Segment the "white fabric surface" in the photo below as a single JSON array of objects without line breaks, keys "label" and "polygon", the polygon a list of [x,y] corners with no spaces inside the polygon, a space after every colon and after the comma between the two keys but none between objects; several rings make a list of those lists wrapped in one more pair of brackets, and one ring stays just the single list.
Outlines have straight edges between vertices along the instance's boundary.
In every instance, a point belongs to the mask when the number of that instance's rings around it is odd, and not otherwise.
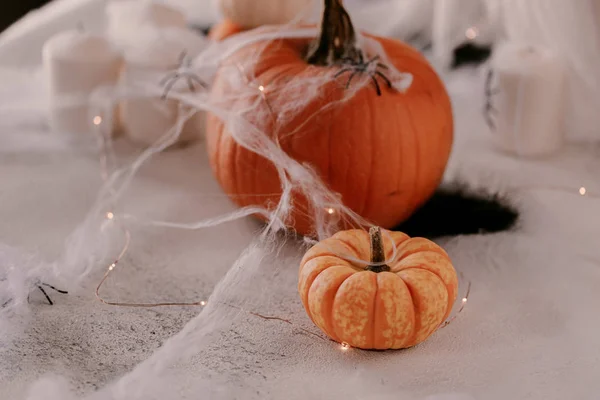
[{"label": "white fabric surface", "polygon": [[[47,373],[64,375],[78,394],[86,398],[139,399],[435,399],[595,399],[600,391],[600,324],[595,316],[600,294],[597,289],[600,273],[597,241],[600,236],[600,185],[596,176],[600,163],[596,146],[570,147],[556,157],[540,160],[518,160],[494,151],[481,116],[482,76],[473,69],[445,76],[455,106],[457,137],[447,179],[458,177],[476,187],[499,190],[512,198],[524,214],[516,232],[441,240],[458,268],[473,284],[466,310],[449,326],[418,347],[398,352],[341,351],[337,344],[317,338],[302,329],[318,334],[304,313],[296,292],[297,266],[302,247],[291,239],[280,253],[261,257],[252,251],[231,267],[259,229],[259,224],[250,219],[196,232],[148,228],[134,230],[131,251],[106,288],[106,296],[124,301],[206,300],[221,278],[226,277],[206,308],[130,309],[100,305],[93,297],[94,288],[103,271],[101,266],[77,292],[66,295],[50,293],[57,305],[46,306],[39,292],[32,293],[31,322],[20,336],[0,338],[0,398],[12,399],[69,399],[67,389],[56,380],[41,381],[32,389],[31,384]],[[76,150],[46,130],[42,104],[30,104],[37,87],[14,72],[5,72],[0,106],[0,241],[39,253],[49,260],[57,255],[64,239],[90,208],[100,183],[96,153]],[[210,175],[202,142],[190,148],[169,150],[153,159],[135,179],[122,207],[125,211],[152,218],[184,221],[197,220],[233,209]],[[167,357],[195,324],[205,327],[189,359],[172,359]],[[137,151],[121,141],[116,145],[121,160],[130,159]],[[291,323],[260,318],[245,311],[288,319]],[[236,292],[226,291],[232,278],[239,281]],[[242,305],[245,310],[232,314],[230,304]],[[578,195],[579,186],[587,187],[588,197]]]}]

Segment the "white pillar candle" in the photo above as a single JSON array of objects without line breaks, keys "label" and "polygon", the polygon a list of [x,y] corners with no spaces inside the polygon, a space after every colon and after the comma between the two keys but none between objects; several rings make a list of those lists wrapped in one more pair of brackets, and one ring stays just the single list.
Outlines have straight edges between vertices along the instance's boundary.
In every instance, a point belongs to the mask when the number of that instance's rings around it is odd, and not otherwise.
[{"label": "white pillar candle", "polygon": [[173,8],[155,1],[149,0],[128,0],[114,1],[109,2],[106,8],[107,20],[107,33],[112,42],[125,49],[133,45],[146,35],[151,34],[152,30],[167,28],[176,28],[185,29],[187,25],[186,17],[179,11]]},{"label": "white pillar candle", "polygon": [[521,44],[507,43],[498,47],[491,62],[495,82],[490,100],[493,107],[494,118],[493,139],[495,144],[504,151],[521,156],[540,156],[556,152],[562,145],[564,140],[565,68],[561,59],[550,50],[540,47]]},{"label": "white pillar candle", "polygon": [[[181,110],[177,101],[170,99],[164,101],[156,91],[160,89],[159,83],[168,73],[177,69],[181,54],[186,52],[188,57],[194,58],[206,45],[206,39],[188,30],[176,29],[165,29],[147,37],[126,53],[126,61],[121,80],[121,88],[125,93],[125,97],[120,106],[121,127],[128,138],[141,145],[152,145],[175,125],[179,117],[185,109]],[[194,140],[202,131],[203,112],[199,114],[186,123],[178,141],[183,142]],[[185,90],[185,76],[172,90]],[[196,85],[196,89],[200,91],[205,89]]]},{"label": "white pillar candle", "polygon": [[117,83],[122,63],[122,57],[105,38],[93,34],[77,31],[67,31],[50,38],[45,44],[43,50],[43,65],[48,97],[49,117],[49,124],[54,131],[68,133],[76,133],[91,132],[93,124],[93,118],[90,101],[91,95],[94,91],[102,87],[111,87]]},{"label": "white pillar candle", "polygon": [[567,70],[566,113],[566,133],[568,141],[581,142],[600,141],[600,114],[597,109],[600,102],[600,17],[600,0],[579,0],[575,1],[553,0],[501,0],[505,33],[508,40],[538,44],[547,48],[560,55],[565,62]]}]

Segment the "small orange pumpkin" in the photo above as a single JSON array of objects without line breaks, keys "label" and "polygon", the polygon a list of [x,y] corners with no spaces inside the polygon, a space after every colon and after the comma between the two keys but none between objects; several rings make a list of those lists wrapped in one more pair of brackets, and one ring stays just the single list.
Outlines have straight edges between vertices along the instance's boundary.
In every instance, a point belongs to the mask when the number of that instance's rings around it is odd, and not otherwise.
[{"label": "small orange pumpkin", "polygon": [[225,19],[220,22],[214,25],[210,30],[208,36],[211,40],[219,41],[223,40],[231,36],[244,31],[243,27],[228,19]]},{"label": "small orange pumpkin", "polygon": [[[424,238],[410,238],[402,232],[387,232],[384,239],[379,228],[372,228],[370,233],[360,230],[343,231],[317,244],[306,253],[300,265],[299,276],[299,292],[304,307],[312,321],[333,340],[363,349],[397,349],[411,347],[424,341],[437,330],[450,314],[457,295],[458,283],[456,272],[446,252],[434,243]],[[382,263],[393,255],[392,240],[397,248],[396,259],[387,265]],[[370,256],[371,266],[357,265],[352,259],[368,260]]]},{"label": "small orange pumpkin", "polygon": [[[313,168],[333,192],[339,193],[344,204],[358,214],[377,225],[390,229],[406,219],[431,196],[440,183],[451,151],[453,136],[453,121],[451,104],[444,85],[432,67],[418,51],[399,41],[378,37],[372,37],[381,44],[390,62],[399,70],[413,74],[413,82],[405,94],[388,89],[382,77],[373,75],[379,84],[362,86],[348,101],[327,107],[345,97],[349,73],[323,83],[320,96],[316,96],[292,118],[277,118],[288,107],[285,90],[269,90],[270,87],[283,87],[293,79],[308,81],[346,68],[345,60],[358,54],[354,32],[339,0],[327,0],[320,37],[314,42],[300,39],[284,39],[251,44],[238,51],[222,63],[224,69],[217,71],[212,90],[213,99],[230,110],[256,110],[258,97],[263,95],[273,118],[260,111],[243,115],[250,123],[270,135],[290,157]],[[207,147],[211,167],[223,190],[240,206],[271,206],[278,203],[282,189],[278,173],[271,161],[259,156],[238,143],[218,116],[209,114],[207,121]],[[293,210],[286,223],[300,234],[308,235],[314,232],[314,211],[304,194],[296,190],[292,196]],[[253,58],[257,59],[245,72],[257,87],[261,85],[265,90],[254,97],[247,95],[247,88],[230,84],[231,66]]]}]

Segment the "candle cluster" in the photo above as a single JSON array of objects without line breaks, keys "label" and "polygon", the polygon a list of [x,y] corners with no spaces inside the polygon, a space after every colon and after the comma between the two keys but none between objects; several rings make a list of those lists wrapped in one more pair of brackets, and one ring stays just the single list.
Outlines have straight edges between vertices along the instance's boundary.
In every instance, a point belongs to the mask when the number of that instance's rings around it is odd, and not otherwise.
[{"label": "candle cluster", "polygon": [[[156,88],[160,83],[161,78],[180,66],[182,53],[191,59],[206,47],[207,39],[187,28],[185,17],[178,11],[159,3],[148,1],[115,1],[109,3],[106,10],[108,19],[107,30],[101,33],[86,32],[83,28],[60,33],[47,41],[43,50],[43,61],[48,97],[49,123],[54,132],[72,134],[79,139],[83,134],[92,132],[94,127],[110,120],[110,133],[122,133],[134,142],[144,145],[151,145],[175,125],[181,113],[188,111],[173,99],[161,99],[161,94],[148,89],[147,83],[156,81]],[[180,140],[192,141],[203,126],[203,117],[199,115],[190,119],[184,128]],[[173,84],[172,90],[182,91],[191,89]],[[99,116],[98,108],[104,108],[105,118]],[[102,101],[98,101],[99,94],[103,94]],[[106,102],[110,105],[106,111]]]}]

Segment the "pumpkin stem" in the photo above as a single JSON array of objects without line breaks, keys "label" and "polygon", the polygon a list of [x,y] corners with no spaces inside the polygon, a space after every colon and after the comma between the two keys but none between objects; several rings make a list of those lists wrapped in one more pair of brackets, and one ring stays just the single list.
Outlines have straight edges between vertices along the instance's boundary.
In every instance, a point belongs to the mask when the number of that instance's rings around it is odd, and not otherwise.
[{"label": "pumpkin stem", "polygon": [[385,264],[380,264],[385,262],[385,252],[381,230],[381,228],[375,226],[371,227],[369,233],[371,245],[371,262],[373,265],[368,266],[366,270],[378,273],[381,272],[387,272],[391,270],[389,266]]},{"label": "pumpkin stem", "polygon": [[349,15],[343,6],[342,0],[324,0],[325,4],[319,37],[312,43],[307,56],[307,62],[314,65],[329,66],[334,64],[351,60],[358,63],[363,59],[363,55],[360,49],[357,47],[355,31]]}]

